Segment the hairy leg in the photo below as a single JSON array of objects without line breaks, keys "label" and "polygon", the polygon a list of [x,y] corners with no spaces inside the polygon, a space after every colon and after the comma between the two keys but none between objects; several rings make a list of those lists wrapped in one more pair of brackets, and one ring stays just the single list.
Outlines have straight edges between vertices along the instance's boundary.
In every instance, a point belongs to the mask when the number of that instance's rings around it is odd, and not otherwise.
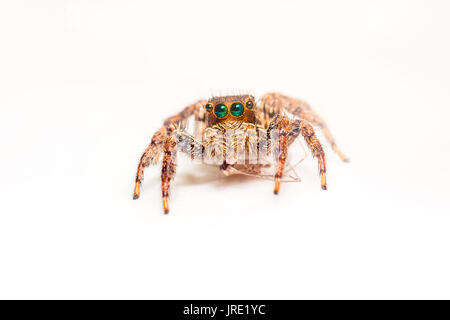
[{"label": "hairy leg", "polygon": [[162,196],[164,213],[168,214],[169,210],[168,200],[170,184],[175,175],[176,169],[176,159],[178,151],[185,153],[192,159],[202,160],[205,147],[191,135],[182,130],[175,130],[171,135],[167,137],[164,143],[163,150],[164,154],[162,164],[161,178],[162,184]]},{"label": "hairy leg", "polygon": [[270,93],[263,96],[261,100],[261,109],[267,114],[266,119],[269,119],[271,114],[281,112],[283,109],[296,116],[309,122],[314,125],[317,125],[322,131],[325,137],[332,147],[333,151],[337,153],[341,160],[348,162],[349,160],[337,146],[335,141],[326,123],[314,110],[307,102],[277,93]]},{"label": "hairy leg", "polygon": [[206,101],[202,100],[197,101],[197,102],[186,107],[179,113],[166,119],[164,122],[164,126],[157,131],[153,136],[151,141],[141,157],[137,170],[133,199],[138,199],[140,195],[140,190],[145,168],[151,164],[156,164],[158,161],[163,150],[163,144],[167,136],[171,134],[175,128],[179,126],[181,122],[186,121],[188,117],[194,114],[204,107]]},{"label": "hairy leg", "polygon": [[278,195],[281,180],[283,173],[287,156],[289,144],[301,133],[313,155],[318,161],[319,171],[321,178],[321,186],[323,190],[327,190],[326,177],[326,168],[324,151],[318,139],[315,134],[313,127],[305,121],[301,120],[290,120],[284,116],[277,116],[270,124],[268,130],[277,130],[278,138],[276,151],[277,159],[276,163],[275,184],[274,193]]},{"label": "hairy leg", "polygon": [[323,190],[327,190],[326,177],[326,170],[325,157],[323,149],[318,139],[315,134],[313,127],[305,121],[301,120],[296,123],[300,129],[300,131],[312,153],[314,157],[318,159],[319,172],[321,177],[321,186]]},{"label": "hairy leg", "polygon": [[271,125],[274,127],[275,123],[274,119],[280,115],[282,108],[280,103],[270,94],[265,94],[261,99],[261,104],[255,110],[256,116],[259,122],[262,126],[267,128]]},{"label": "hairy leg", "polygon": [[275,127],[278,131],[277,152],[276,170],[275,177],[275,181],[274,194],[278,194],[283,173],[287,156],[289,143],[289,134],[291,125],[291,121],[287,118],[283,116],[280,116],[275,119],[273,123],[275,124],[274,126],[270,125],[269,128]]},{"label": "hairy leg", "polygon": [[162,196],[164,213],[166,214],[169,213],[168,199],[169,193],[170,183],[174,176],[175,176],[176,166],[177,145],[176,142],[172,136],[166,138],[163,146],[163,150],[164,154],[162,163],[161,178]]},{"label": "hairy leg", "polygon": [[143,178],[144,172],[144,168],[152,164],[156,164],[159,160],[162,149],[163,144],[165,139],[167,135],[168,127],[164,126],[157,131],[153,136],[151,141],[149,145],[145,150],[142,156],[138,165],[136,177],[135,187],[133,197],[133,199],[138,199],[140,195],[140,189]]}]

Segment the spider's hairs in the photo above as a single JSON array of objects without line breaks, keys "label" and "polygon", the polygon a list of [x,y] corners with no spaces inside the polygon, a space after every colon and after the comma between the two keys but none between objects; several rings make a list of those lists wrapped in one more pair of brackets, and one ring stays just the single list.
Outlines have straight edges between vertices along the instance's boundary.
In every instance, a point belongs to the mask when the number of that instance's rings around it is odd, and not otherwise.
[{"label": "spider's hairs", "polygon": [[210,89],[210,95],[208,98],[216,97],[221,96],[243,95],[251,95],[255,97],[256,99],[255,93],[253,89],[244,89],[240,88],[242,89],[234,89],[220,90],[216,90]]}]

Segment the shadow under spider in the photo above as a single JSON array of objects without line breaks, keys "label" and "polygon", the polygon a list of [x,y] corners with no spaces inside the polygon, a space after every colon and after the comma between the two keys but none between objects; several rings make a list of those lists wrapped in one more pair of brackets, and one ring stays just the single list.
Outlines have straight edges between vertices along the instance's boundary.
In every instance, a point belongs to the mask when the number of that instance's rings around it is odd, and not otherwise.
[{"label": "shadow under spider", "polygon": [[216,186],[222,186],[232,185],[240,183],[258,180],[260,179],[256,177],[247,176],[242,174],[238,174],[229,176],[225,176],[220,170],[217,166],[200,165],[193,168],[196,173],[186,171],[180,172],[177,176],[177,185],[183,186],[188,185],[196,185],[212,183]]}]

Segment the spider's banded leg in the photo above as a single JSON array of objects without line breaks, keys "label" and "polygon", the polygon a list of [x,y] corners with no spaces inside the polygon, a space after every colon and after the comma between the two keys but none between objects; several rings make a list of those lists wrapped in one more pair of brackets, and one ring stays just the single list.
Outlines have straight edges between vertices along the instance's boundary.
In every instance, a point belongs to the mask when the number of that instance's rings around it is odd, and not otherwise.
[{"label": "spider's banded leg", "polygon": [[288,142],[290,146],[294,141],[300,134],[301,131],[300,126],[300,120],[293,120],[295,121],[291,121],[291,128],[288,135]]},{"label": "spider's banded leg", "polygon": [[169,206],[168,201],[170,185],[171,181],[175,175],[176,169],[176,162],[177,152],[180,151],[189,155],[193,159],[201,160],[204,152],[204,148],[202,144],[194,139],[191,135],[181,130],[175,130],[171,135],[166,138],[163,148],[164,154],[162,164],[161,176],[163,208],[165,214],[169,213]]},{"label": "spider's banded leg", "polygon": [[[176,154],[176,142],[172,137],[168,137],[164,145],[164,153],[162,173],[162,182],[163,204],[165,213],[168,213],[168,192],[170,184],[170,181],[175,173],[175,169],[176,165],[173,158],[175,158]],[[200,100],[186,107],[179,113],[168,118],[164,121],[164,125],[174,128],[181,123],[185,126],[188,118],[194,114],[196,114],[202,110],[207,102],[204,100]],[[171,143],[175,143],[173,151],[169,150],[172,148]],[[171,159],[171,154],[173,156]],[[171,171],[173,168],[173,172]]]},{"label": "spider's banded leg", "polygon": [[323,149],[320,143],[315,134],[314,130],[312,126],[306,122],[301,120],[294,122],[300,127],[300,131],[312,153],[314,157],[318,159],[319,170],[321,178],[321,186],[323,190],[327,190],[326,177],[326,170],[325,157]]},{"label": "spider's banded leg", "polygon": [[261,104],[255,111],[257,118],[261,124],[265,127],[267,127],[271,125],[274,125],[275,121],[275,120],[279,115],[281,110],[281,106],[277,103],[276,104],[273,98],[269,95],[265,95],[261,100]]},{"label": "spider's banded leg", "polygon": [[164,143],[164,153],[161,173],[162,191],[163,208],[165,214],[169,213],[168,199],[169,193],[170,183],[175,174],[176,168],[176,153],[177,155],[176,143],[172,137],[167,137]]},{"label": "spider's banded leg", "polygon": [[314,125],[316,125],[320,128],[329,144],[331,145],[333,151],[338,154],[341,160],[345,162],[349,162],[349,160],[341,150],[337,146],[335,140],[330,131],[325,121],[319,116],[317,114],[306,102],[299,100],[299,106],[295,107],[290,107],[288,111],[297,116],[308,121]]},{"label": "spider's banded leg", "polygon": [[189,117],[197,111],[203,108],[206,102],[204,100],[200,100],[186,107],[179,113],[166,119],[164,122],[164,126],[157,131],[152,138],[151,142],[142,155],[138,167],[136,177],[136,181],[134,190],[133,199],[138,199],[140,195],[140,189],[143,178],[144,168],[152,164],[156,164],[160,157],[162,150],[162,146],[167,135],[169,135],[180,122],[185,122],[187,119]]},{"label": "spider's banded leg", "polygon": [[348,162],[349,160],[337,146],[335,141],[326,123],[314,110],[308,103],[299,99],[294,98],[290,97],[277,93],[270,93],[263,96],[261,106],[263,109],[272,110],[283,108],[290,113],[313,124],[318,126],[322,131],[325,137],[330,144],[334,152],[336,152],[343,162]]},{"label": "spider's banded leg", "polygon": [[275,181],[274,194],[278,194],[283,173],[287,156],[289,143],[290,120],[288,118],[281,116],[283,117],[278,117],[274,120],[273,125],[269,125],[269,130],[276,128],[278,131],[277,154],[276,170],[275,177]]},{"label": "spider's banded leg", "polygon": [[138,199],[140,195],[140,189],[143,178],[144,168],[151,164],[155,164],[158,162],[160,155],[162,151],[162,146],[167,133],[167,128],[168,127],[164,126],[157,131],[153,136],[151,141],[141,157],[137,170],[135,186],[133,197],[133,199]]}]

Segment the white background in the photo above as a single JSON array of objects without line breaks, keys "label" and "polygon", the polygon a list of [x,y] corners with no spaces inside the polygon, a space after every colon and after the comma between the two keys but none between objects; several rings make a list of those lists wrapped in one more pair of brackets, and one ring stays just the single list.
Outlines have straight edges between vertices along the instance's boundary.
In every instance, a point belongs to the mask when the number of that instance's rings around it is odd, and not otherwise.
[{"label": "white background", "polygon": [[[448,1],[52,1],[1,1],[0,12],[0,298],[257,298],[450,298],[449,122],[450,118],[449,6]],[[326,119],[342,150],[353,160],[345,165],[327,148],[329,191],[321,191],[315,159],[307,158],[299,169],[303,182],[282,184],[279,196],[273,196],[273,182],[246,178],[223,178],[215,171],[181,165],[171,192],[171,214],[164,216],[161,209],[159,167],[148,168],[140,200],[131,200],[138,159],[163,120],[197,99],[236,92],[251,92],[257,96],[274,90],[305,99]]]}]

